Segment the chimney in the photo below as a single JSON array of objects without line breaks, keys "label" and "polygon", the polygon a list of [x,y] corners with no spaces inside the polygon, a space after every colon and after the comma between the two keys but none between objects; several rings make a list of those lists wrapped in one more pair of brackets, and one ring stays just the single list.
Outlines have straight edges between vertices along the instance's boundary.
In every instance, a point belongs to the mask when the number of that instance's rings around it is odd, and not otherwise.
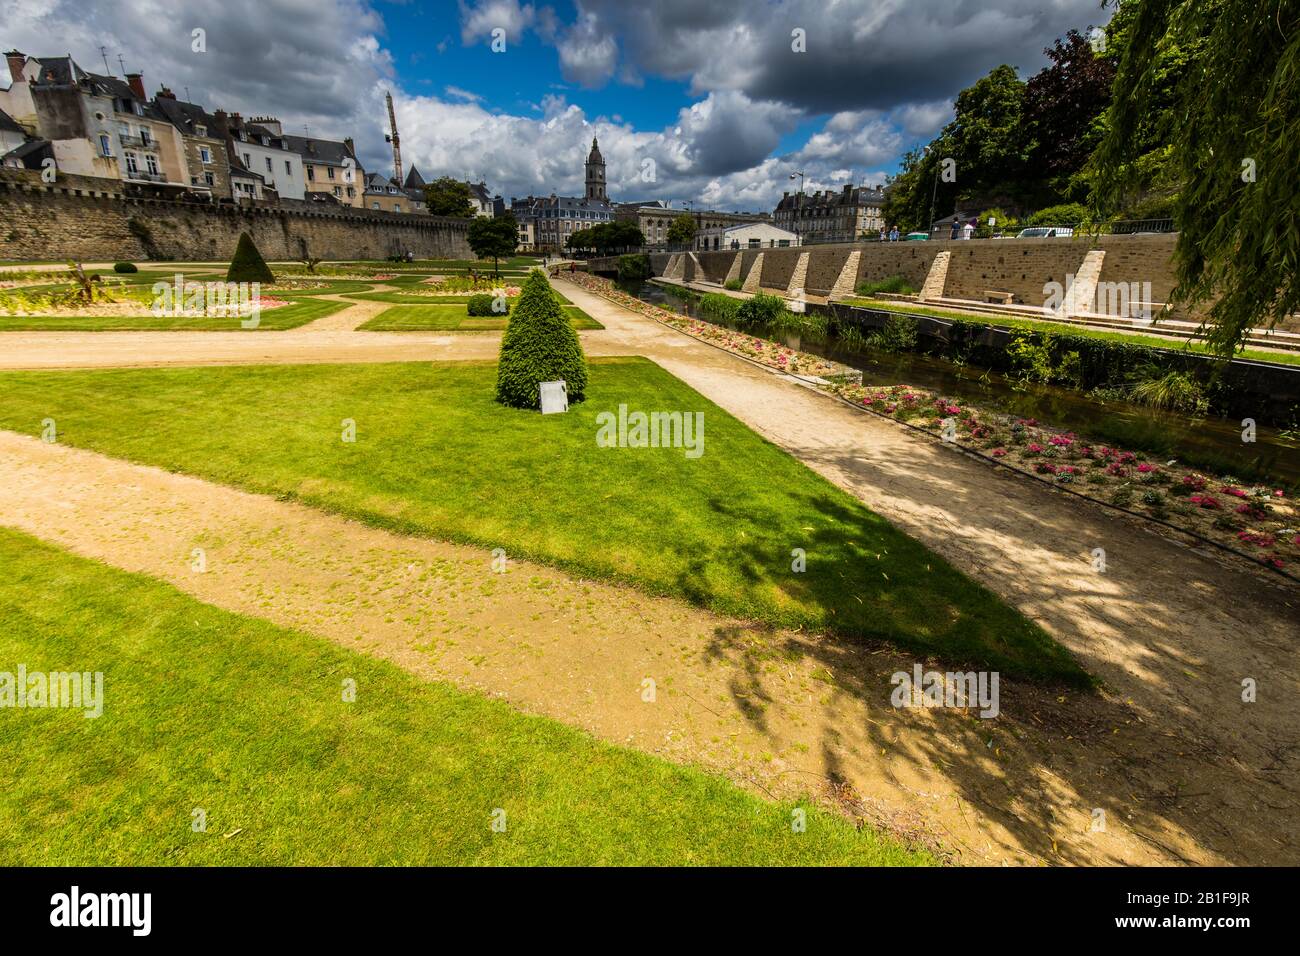
[{"label": "chimney", "polygon": [[26,60],[26,56],[17,50],[13,49],[5,53],[8,64],[10,74],[13,82],[23,82],[23,77],[22,70]]},{"label": "chimney", "polygon": [[853,188],[852,184],[846,184],[843,188],[843,195],[847,197],[850,195]]},{"label": "chimney", "polygon": [[353,139],[350,137],[344,137],[343,143],[348,153],[355,157],[355,152]]},{"label": "chimney", "polygon": [[162,86],[157,94],[158,98],[164,98],[173,100],[177,100],[175,95],[168,87]]},{"label": "chimney", "polygon": [[148,99],[144,86],[142,73],[137,72],[126,74],[126,80],[132,91],[138,99],[143,100]]}]

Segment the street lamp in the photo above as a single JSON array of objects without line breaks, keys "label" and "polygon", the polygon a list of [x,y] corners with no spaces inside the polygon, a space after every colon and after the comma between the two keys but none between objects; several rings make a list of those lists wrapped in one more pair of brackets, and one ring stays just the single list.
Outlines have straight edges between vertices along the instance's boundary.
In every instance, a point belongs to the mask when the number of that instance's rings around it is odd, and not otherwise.
[{"label": "street lamp", "polygon": [[[935,219],[935,211],[940,168],[936,164],[935,171],[935,177],[932,192],[932,199],[929,219],[927,223],[927,235],[931,235],[933,231],[933,226]],[[923,148],[923,155],[928,155],[929,149],[929,145]]]},{"label": "street lamp", "polygon": [[797,208],[795,220],[795,234],[801,238],[801,233],[799,226],[801,221],[802,207],[802,199],[804,192],[804,185],[805,175],[803,171],[797,171],[791,173],[788,177],[792,180],[798,177],[800,184],[799,197],[797,201]]}]

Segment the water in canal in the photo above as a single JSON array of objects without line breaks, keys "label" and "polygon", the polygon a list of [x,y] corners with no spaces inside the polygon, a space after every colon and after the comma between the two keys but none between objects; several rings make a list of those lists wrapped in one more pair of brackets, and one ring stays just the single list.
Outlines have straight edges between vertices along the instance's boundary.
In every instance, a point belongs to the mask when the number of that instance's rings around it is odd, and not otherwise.
[{"label": "water in canal", "polygon": [[[1243,443],[1241,422],[1210,416],[1201,418],[1115,401],[1103,401],[1069,388],[1020,382],[992,371],[923,354],[886,352],[863,346],[848,347],[832,336],[747,327],[745,332],[860,369],[866,385],[904,384],[925,388],[980,406],[1028,418],[1102,442],[1141,450],[1244,481],[1270,481],[1300,488],[1300,440],[1275,429],[1257,427],[1255,443]],[[619,282],[622,291],[665,309],[717,323],[717,319],[697,315],[696,302],[675,296],[663,286],[649,282]]]}]

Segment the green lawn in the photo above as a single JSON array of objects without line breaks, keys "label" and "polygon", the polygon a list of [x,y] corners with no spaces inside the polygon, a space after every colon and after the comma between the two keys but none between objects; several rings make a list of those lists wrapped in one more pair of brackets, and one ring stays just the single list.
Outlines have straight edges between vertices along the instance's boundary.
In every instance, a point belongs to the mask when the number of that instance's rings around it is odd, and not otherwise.
[{"label": "green lawn", "polygon": [[[350,291],[343,293],[349,298],[382,302],[397,305],[408,305],[446,303],[466,303],[467,295],[432,295],[408,292],[400,289],[392,292],[366,291]],[[552,286],[552,291],[562,304],[571,304],[571,300],[567,299],[561,291]],[[513,295],[508,300],[513,303],[518,297]],[[381,284],[398,284],[397,280]]]},{"label": "green lawn", "polygon": [[[381,331],[466,331],[504,330],[507,325],[509,316],[489,317],[470,317],[464,304],[439,303],[428,305],[395,305],[360,326],[360,330]],[[604,329],[602,325],[576,306],[562,306],[576,329]]]},{"label": "green lawn", "polygon": [[[1077,324],[1018,318],[1000,315],[991,315],[986,319],[969,314],[887,301],[863,298],[849,298],[841,300],[846,304],[887,311],[926,315],[964,323],[1008,328],[1019,328],[1056,334],[1072,334],[1108,341],[1166,349],[1207,352],[1204,342],[1132,333],[1106,331]],[[1300,365],[1300,353],[1247,349],[1236,357],[1262,361]]]},{"label": "green lawn", "polygon": [[[848,495],[769,443],[656,365],[641,358],[592,360],[587,401],[553,417],[506,408],[494,402],[495,364],[464,362],[0,373],[0,428],[37,435],[45,418],[56,419],[61,442],[300,501],[393,529],[483,545],[585,574],[683,597],[725,613],[782,625],[827,628],[849,637],[883,639],[949,660],[1083,685],[1090,681],[1072,658],[1041,629]],[[599,448],[596,414],[615,411],[621,402],[631,410],[703,412],[706,452],[691,460],[682,448]],[[356,443],[339,441],[342,419],[356,421]],[[794,548],[806,549],[807,572],[790,571]]]},{"label": "green lawn", "polygon": [[[420,680],[395,667],[312,636],[203,604],[162,583],[71,555],[9,529],[0,529],[0,666],[12,673],[20,661],[29,671],[103,672],[103,715],[88,720],[79,709],[0,709],[0,840],[7,865],[217,865],[804,864],[909,865],[934,860],[806,803],[807,832],[792,832],[792,804],[765,803],[715,776],[605,744],[553,720],[521,715],[502,702]],[[489,827],[496,808],[505,810],[505,833]],[[355,680],[355,702],[343,702],[343,680]],[[206,830],[192,830],[196,807],[206,812]]]},{"label": "green lawn", "polygon": [[[140,316],[96,316],[76,317],[54,316],[0,316],[0,331],[84,331],[205,330],[242,331],[239,317],[179,316],[156,316],[149,314],[147,305],[142,305]],[[348,303],[297,297],[277,296],[288,300],[291,304],[262,312],[259,325],[255,331],[292,329],[347,308]]]}]

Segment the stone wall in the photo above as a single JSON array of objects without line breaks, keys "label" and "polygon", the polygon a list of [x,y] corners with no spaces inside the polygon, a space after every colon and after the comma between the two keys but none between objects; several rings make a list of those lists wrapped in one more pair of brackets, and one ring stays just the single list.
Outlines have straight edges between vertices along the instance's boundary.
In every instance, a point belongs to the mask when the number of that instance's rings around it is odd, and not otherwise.
[{"label": "stone wall", "polygon": [[[764,249],[763,289],[785,290],[801,252],[811,253],[805,287],[810,295],[828,294],[853,248],[862,250],[855,284],[901,275],[920,290],[935,257],[944,250],[952,253],[944,293],[945,297],[984,300],[986,290],[1012,293],[1016,301],[1035,306],[1045,304],[1044,286],[1055,281],[1065,285],[1067,275],[1077,274],[1089,249],[1102,249],[1106,254],[1100,278],[1104,282],[1150,282],[1153,301],[1164,302],[1173,286],[1172,261],[1174,234],[1073,238],[871,243]],[[699,252],[702,268],[709,281],[719,282],[727,274],[734,256],[743,256],[742,275],[747,274],[756,250]]]},{"label": "stone wall", "polygon": [[120,182],[61,175],[55,184],[44,185],[33,172],[3,168],[0,172],[0,259],[72,259],[80,261],[159,260],[225,260],[233,254],[240,232],[248,231],[266,259],[297,259],[307,255],[324,259],[381,258],[409,251],[421,258],[474,258],[467,244],[468,220],[337,207],[321,209],[312,203],[285,201],[278,205],[221,205],[123,197]]}]

